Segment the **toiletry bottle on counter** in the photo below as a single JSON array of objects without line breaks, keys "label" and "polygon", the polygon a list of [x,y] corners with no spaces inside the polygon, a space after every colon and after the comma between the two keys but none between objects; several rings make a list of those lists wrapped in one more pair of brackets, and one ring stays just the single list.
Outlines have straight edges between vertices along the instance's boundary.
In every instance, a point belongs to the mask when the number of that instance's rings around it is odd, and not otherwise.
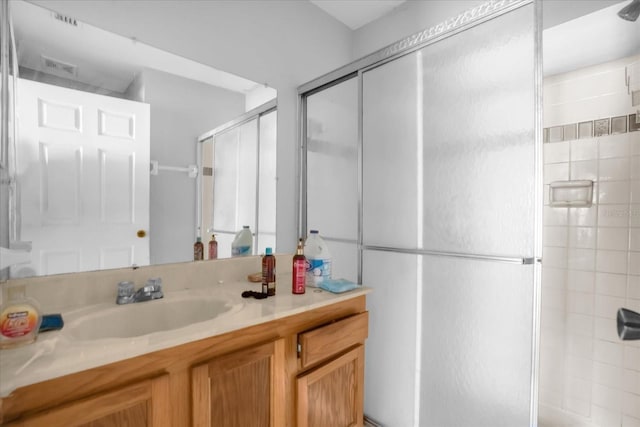
[{"label": "toiletry bottle on counter", "polygon": [[36,340],[38,332],[42,319],[37,303],[33,300],[25,296],[23,285],[18,287],[8,289],[9,298],[6,304],[0,306],[0,349],[8,348],[12,348],[31,343]]},{"label": "toiletry bottle on counter", "polygon": [[293,257],[292,266],[292,294],[305,294],[306,260],[303,249],[303,239],[299,239],[298,245],[297,246],[296,253]]},{"label": "toiletry bottle on counter", "polygon": [[203,257],[204,247],[200,237],[197,237],[197,241],[194,244],[193,251],[194,249],[194,261],[204,260],[203,259]]},{"label": "toiletry bottle on counter", "polygon": [[272,296],[276,294],[276,261],[274,256],[272,253],[272,248],[266,247],[265,254],[262,258],[262,293],[267,295]]},{"label": "toiletry bottle on counter", "polygon": [[236,233],[235,237],[232,243],[232,257],[241,256],[248,256],[252,255],[252,248],[253,238],[252,233],[248,225],[244,225],[242,229]]},{"label": "toiletry bottle on counter", "polygon": [[307,261],[307,265],[306,286],[318,287],[322,281],[331,279],[331,273],[332,261],[329,249],[326,244],[320,236],[317,230],[310,230],[310,233],[305,242],[304,251]]},{"label": "toiletry bottle on counter", "polygon": [[218,243],[215,239],[215,235],[212,235],[210,242],[209,240],[208,249],[208,259],[217,259],[217,247]]}]

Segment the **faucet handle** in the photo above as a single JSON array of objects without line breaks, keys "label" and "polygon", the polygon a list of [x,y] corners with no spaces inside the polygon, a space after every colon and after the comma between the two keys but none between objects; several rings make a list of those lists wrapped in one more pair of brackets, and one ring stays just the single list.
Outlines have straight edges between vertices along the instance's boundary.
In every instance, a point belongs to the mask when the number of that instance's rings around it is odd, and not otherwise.
[{"label": "faucet handle", "polygon": [[162,289],[162,279],[158,277],[159,278],[152,278],[148,279],[145,285],[145,288],[149,286],[154,287],[152,288],[156,291],[161,291]]},{"label": "faucet handle", "polygon": [[135,292],[135,287],[133,282],[127,281],[118,282],[118,286],[116,302],[118,304],[126,304],[132,301]]},{"label": "faucet handle", "polygon": [[154,278],[148,279],[144,286],[145,297],[149,299],[158,299],[164,297],[162,290],[162,280],[159,276]]},{"label": "faucet handle", "polygon": [[128,297],[134,294],[135,292],[135,287],[133,282],[127,281],[123,281],[118,283],[118,297]]}]

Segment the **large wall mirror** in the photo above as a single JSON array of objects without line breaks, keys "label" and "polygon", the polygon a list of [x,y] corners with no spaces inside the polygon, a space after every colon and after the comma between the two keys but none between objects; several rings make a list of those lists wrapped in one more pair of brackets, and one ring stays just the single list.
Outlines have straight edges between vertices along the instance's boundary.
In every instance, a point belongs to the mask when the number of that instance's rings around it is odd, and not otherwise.
[{"label": "large wall mirror", "polygon": [[[263,85],[154,48],[138,41],[114,34],[25,1],[16,0],[9,2],[18,68],[16,87],[15,190],[10,205],[10,239],[14,249],[28,251],[28,261],[10,267],[10,278],[188,261],[193,260],[193,244],[198,236],[208,241],[213,221],[202,221],[202,179],[203,165],[201,136],[242,116],[268,102],[275,104],[276,91]],[[275,121],[274,127],[266,129],[275,144]],[[275,162],[274,156],[266,155],[259,162]],[[260,164],[260,170],[269,171],[276,165]],[[275,235],[275,227],[263,229]]]}]

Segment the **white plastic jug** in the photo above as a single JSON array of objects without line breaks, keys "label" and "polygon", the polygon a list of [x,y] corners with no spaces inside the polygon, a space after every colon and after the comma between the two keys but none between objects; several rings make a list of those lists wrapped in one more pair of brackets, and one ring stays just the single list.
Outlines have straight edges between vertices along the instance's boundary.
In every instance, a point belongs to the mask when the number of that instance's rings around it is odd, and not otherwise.
[{"label": "white plastic jug", "polygon": [[248,225],[244,225],[242,229],[236,233],[235,237],[232,243],[232,257],[243,256],[249,256],[253,254],[252,248],[253,238],[252,233]]},{"label": "white plastic jug", "polygon": [[317,230],[310,230],[310,233],[305,242],[304,249],[304,253],[307,260],[306,286],[318,287],[322,281],[331,279],[331,274],[332,258],[328,247],[319,234]]}]

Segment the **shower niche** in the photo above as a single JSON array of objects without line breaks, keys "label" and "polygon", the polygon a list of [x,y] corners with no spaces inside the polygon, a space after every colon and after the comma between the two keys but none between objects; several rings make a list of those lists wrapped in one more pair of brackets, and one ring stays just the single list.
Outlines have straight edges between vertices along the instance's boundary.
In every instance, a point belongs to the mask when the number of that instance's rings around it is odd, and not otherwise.
[{"label": "shower niche", "polygon": [[594,182],[591,180],[575,180],[571,181],[556,181],[549,184],[549,206],[554,207],[591,207],[593,203],[593,194]]}]

